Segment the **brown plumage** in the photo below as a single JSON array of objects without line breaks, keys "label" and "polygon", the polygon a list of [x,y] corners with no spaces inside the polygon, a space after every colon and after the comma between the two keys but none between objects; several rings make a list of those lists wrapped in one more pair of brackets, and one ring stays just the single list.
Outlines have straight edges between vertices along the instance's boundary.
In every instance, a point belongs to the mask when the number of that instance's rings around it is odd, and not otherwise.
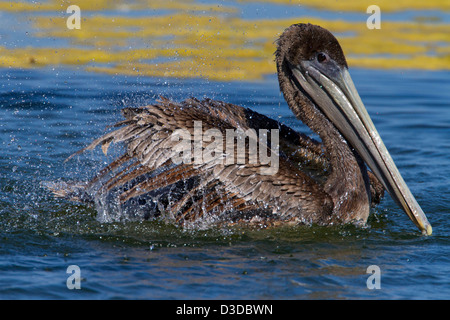
[{"label": "brown plumage", "polygon": [[[110,143],[124,142],[127,146],[127,152],[104,169],[86,185],[69,189],[63,184],[54,186],[55,194],[77,200],[81,198],[93,200],[119,189],[119,193],[114,195],[121,205],[126,207],[130,200],[144,196],[147,200],[152,197],[160,197],[166,187],[181,184],[177,189],[184,189],[182,193],[173,191],[173,200],[159,199],[165,206],[153,208],[154,212],[148,212],[137,216],[145,218],[157,216],[164,213],[174,217],[179,222],[192,221],[212,215],[217,218],[212,220],[235,222],[241,220],[249,220],[267,223],[282,221],[309,223],[329,223],[333,221],[333,201],[311,176],[300,170],[299,166],[319,170],[318,175],[326,176],[329,164],[324,154],[320,143],[252,110],[218,101],[189,99],[177,104],[162,97],[160,103],[139,108],[127,108],[123,110],[124,120],[114,125],[122,127],[95,140],[88,146],[70,157],[101,145],[105,154]],[[198,120],[202,121],[203,131],[213,128],[220,128],[224,133],[226,129],[278,129],[280,137],[280,161],[278,173],[274,175],[260,175],[260,165],[218,164],[204,163],[200,165],[186,164],[174,165],[171,159],[173,155],[173,148],[176,143],[171,140],[172,133],[178,129],[186,129],[193,134],[194,124]],[[374,194],[378,200],[383,192],[377,179],[373,176],[372,183],[377,190]],[[131,216],[119,216],[118,219],[129,219]],[[190,180],[192,184],[187,188],[185,182]],[[70,190],[66,194],[63,190]]]},{"label": "brown plumage", "polygon": [[[206,99],[202,101],[192,98],[179,103],[163,98],[156,104],[138,108],[125,108],[122,112],[125,119],[113,126],[114,130],[97,139],[77,154],[100,145],[105,155],[111,143],[123,143],[127,149],[124,154],[102,170],[90,182],[83,184],[62,183],[49,185],[56,195],[79,201],[93,201],[97,206],[100,216],[105,220],[150,219],[160,217],[182,224],[199,222],[207,225],[219,223],[256,223],[265,225],[285,223],[323,224],[364,223],[367,219],[370,205],[378,203],[383,194],[384,189],[378,178],[367,169],[362,159],[328,118],[318,108],[313,98],[300,88],[292,72],[292,66],[312,59],[319,51],[341,68],[348,68],[343,52],[334,36],[325,29],[308,24],[297,24],[287,29],[280,38],[275,56],[280,87],[289,106],[297,118],[307,125],[321,137],[321,143],[255,111],[224,102]],[[223,135],[222,146],[226,149],[226,129],[249,129],[279,129],[279,165],[276,174],[261,174],[262,164],[249,163],[249,153],[245,154],[246,164],[218,162],[211,160],[195,163],[193,146],[189,145],[190,161],[174,164],[173,157],[181,151],[175,147],[179,142],[173,140],[173,134],[180,130],[186,130],[194,137],[196,120],[201,122],[203,133],[210,129],[218,129]],[[204,152],[210,142],[204,140],[201,147]],[[269,139],[270,152],[276,152]],[[234,159],[238,158],[238,151],[234,147]],[[250,137],[246,142],[247,148],[250,143]]]}]

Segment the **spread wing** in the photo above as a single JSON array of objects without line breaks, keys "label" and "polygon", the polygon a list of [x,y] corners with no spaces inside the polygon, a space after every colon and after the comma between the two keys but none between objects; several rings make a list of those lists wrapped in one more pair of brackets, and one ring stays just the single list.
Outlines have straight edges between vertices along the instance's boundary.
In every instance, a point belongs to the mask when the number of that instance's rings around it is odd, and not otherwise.
[{"label": "spread wing", "polygon": [[[308,223],[325,223],[330,216],[333,208],[332,200],[323,190],[320,184],[320,176],[314,176],[313,172],[326,173],[328,163],[322,152],[320,143],[252,110],[218,101],[189,99],[177,104],[162,97],[157,104],[136,108],[123,109],[124,120],[114,125],[116,129],[93,141],[90,145],[70,157],[100,145],[105,155],[111,143],[123,143],[126,148],[125,153],[99,172],[95,178],[83,186],[83,190],[100,203],[112,202],[117,206],[134,208],[128,211],[129,215],[137,215],[137,207],[145,208],[142,215],[146,218],[154,216],[165,215],[181,222],[202,220],[231,222],[244,220],[268,223],[281,220]],[[267,148],[267,154],[278,156],[275,162],[252,161],[251,147],[259,143],[258,148]],[[236,132],[253,133],[244,136],[244,150],[238,147],[239,136]],[[278,144],[270,134],[271,130],[278,130]],[[54,191],[56,195],[71,197],[60,189]]]}]

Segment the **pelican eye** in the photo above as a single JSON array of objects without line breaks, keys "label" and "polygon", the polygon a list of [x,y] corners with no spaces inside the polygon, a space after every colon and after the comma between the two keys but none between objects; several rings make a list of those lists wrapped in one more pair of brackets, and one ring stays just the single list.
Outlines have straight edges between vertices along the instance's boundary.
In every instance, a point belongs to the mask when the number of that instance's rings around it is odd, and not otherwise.
[{"label": "pelican eye", "polygon": [[322,63],[328,60],[328,58],[326,54],[322,52],[319,52],[317,55],[317,61],[320,63]]}]

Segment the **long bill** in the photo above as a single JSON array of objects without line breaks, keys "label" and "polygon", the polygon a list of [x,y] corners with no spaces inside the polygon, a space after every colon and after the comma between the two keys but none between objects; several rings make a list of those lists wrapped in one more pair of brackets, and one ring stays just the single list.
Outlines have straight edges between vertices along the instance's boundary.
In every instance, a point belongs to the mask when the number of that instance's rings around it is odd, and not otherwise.
[{"label": "long bill", "polygon": [[406,213],[423,234],[432,235],[432,228],[427,218],[406,184],[396,166],[374,125],[356,89],[348,71],[346,67],[335,67],[329,76],[317,68],[313,62],[304,61],[292,69],[294,75],[301,86],[311,97],[324,114],[330,119],[349,143],[353,146],[373,172],[382,183],[391,196]]}]

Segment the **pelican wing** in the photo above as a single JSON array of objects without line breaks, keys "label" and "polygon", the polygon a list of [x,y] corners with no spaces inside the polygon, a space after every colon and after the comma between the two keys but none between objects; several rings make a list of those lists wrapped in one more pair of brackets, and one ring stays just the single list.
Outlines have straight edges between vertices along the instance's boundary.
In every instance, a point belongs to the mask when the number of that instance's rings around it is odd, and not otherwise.
[{"label": "pelican wing", "polygon": [[[159,103],[139,108],[125,108],[122,113],[125,119],[114,125],[116,129],[95,140],[85,148],[76,153],[91,150],[100,145],[105,155],[111,143],[125,143],[126,153],[103,169],[87,186],[88,193],[115,193],[122,204],[147,195],[154,197],[164,195],[165,201],[162,210],[169,213],[179,221],[193,221],[206,215],[216,217],[227,215],[227,220],[241,220],[264,216],[264,220],[288,220],[298,216],[294,212],[303,211],[302,222],[315,222],[328,218],[334,205],[316,181],[298,168],[298,161],[325,168],[327,163],[322,154],[320,143],[252,110],[217,101],[189,99],[178,104],[162,98]],[[227,130],[267,129],[279,129],[280,152],[279,165],[274,174],[262,174],[263,166],[259,163],[226,163],[225,156],[197,161],[193,144],[185,144],[185,150],[173,136],[179,129],[194,135],[196,122],[201,124],[203,133],[212,128],[223,134],[223,146],[227,145],[226,136]],[[190,154],[187,160],[180,163],[174,162],[174,157],[181,153]],[[208,143],[202,143],[200,151],[205,152]],[[248,147],[245,157],[248,161]],[[237,150],[233,148],[237,160]]]}]

